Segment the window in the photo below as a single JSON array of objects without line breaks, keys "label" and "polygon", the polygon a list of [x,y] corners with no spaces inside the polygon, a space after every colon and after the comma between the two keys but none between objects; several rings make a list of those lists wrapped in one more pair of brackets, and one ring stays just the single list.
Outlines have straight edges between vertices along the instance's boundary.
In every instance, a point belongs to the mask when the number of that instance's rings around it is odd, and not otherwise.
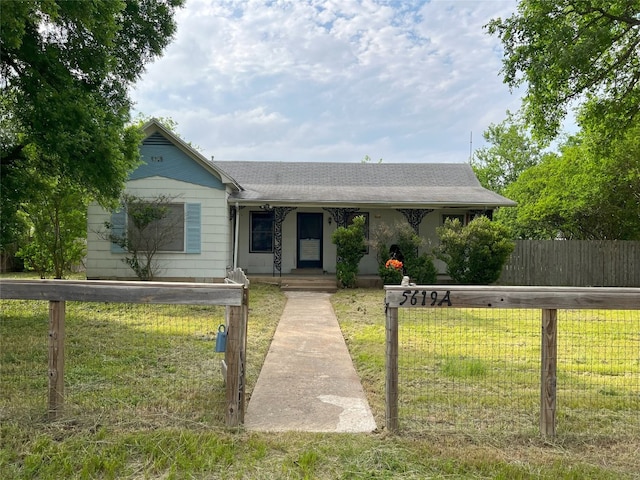
[{"label": "window", "polygon": [[[167,210],[156,213],[158,206],[151,203],[137,203],[136,210],[126,213],[123,209],[112,215],[112,235],[118,237],[126,234],[133,248],[142,251],[200,253],[201,243],[201,217],[200,213],[201,205],[197,203],[175,203],[163,205],[159,208]],[[156,215],[161,217],[148,223],[144,221],[140,222],[135,222],[136,214],[147,217]],[[116,243],[112,243],[112,253],[122,253],[123,251]]]},{"label": "window", "polygon": [[459,220],[462,225],[465,225],[465,215],[459,214],[443,214],[442,217],[442,224],[444,224],[447,219],[454,220]]},{"label": "window", "polygon": [[488,220],[493,220],[493,210],[487,209],[483,210],[471,210],[469,213],[469,221],[471,221],[480,216],[485,216],[490,219]]},{"label": "window", "polygon": [[[159,206],[151,204],[138,204],[133,212],[129,212],[128,216],[127,229],[129,237],[129,241],[139,250],[144,251],[156,250],[156,251],[179,252],[184,251],[184,204],[170,204]],[[154,209],[161,218],[156,219],[145,225],[146,222],[141,225],[139,230],[135,220],[137,213],[148,217],[154,215]]]},{"label": "window", "polygon": [[274,221],[272,212],[251,212],[250,250],[253,253],[271,253],[273,250],[273,227]]}]

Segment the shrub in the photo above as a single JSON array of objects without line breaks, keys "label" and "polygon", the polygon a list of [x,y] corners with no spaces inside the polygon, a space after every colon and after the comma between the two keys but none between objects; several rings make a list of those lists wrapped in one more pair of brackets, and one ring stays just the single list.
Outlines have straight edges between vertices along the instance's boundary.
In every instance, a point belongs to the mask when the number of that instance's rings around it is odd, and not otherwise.
[{"label": "shrub", "polygon": [[437,270],[435,266],[431,255],[427,254],[423,254],[416,257],[415,261],[409,264],[407,268],[407,272],[412,282],[422,285],[435,284],[437,280]]},{"label": "shrub", "polygon": [[376,251],[376,258],[379,268],[384,268],[386,262],[389,258],[389,246],[393,243],[394,233],[390,225],[383,223],[379,223],[376,227],[372,229],[369,245]]},{"label": "shrub", "polygon": [[465,284],[489,284],[495,282],[500,276],[503,267],[514,248],[514,242],[510,240],[508,231],[504,226],[490,221],[487,217],[482,216],[476,218],[464,227],[458,219],[447,219],[444,225],[438,228],[437,232],[440,239],[440,244],[436,251],[436,257],[444,261],[447,266],[447,273],[455,282]]},{"label": "shrub", "polygon": [[[399,284],[403,275],[408,275],[413,283],[430,284],[435,283],[437,276],[437,271],[432,259],[432,255],[425,253],[418,255],[419,248],[426,246],[424,241],[407,222],[394,224],[393,228],[385,224],[379,225],[373,233],[370,244],[376,251],[379,268],[379,275],[385,284]],[[390,252],[391,248],[400,252],[397,258],[403,262],[402,274],[386,269],[386,263],[391,256]]]},{"label": "shrub", "polygon": [[379,275],[383,281],[384,285],[399,285],[401,282],[404,275],[403,264],[401,261],[394,259],[390,259],[385,262],[385,264],[379,267]]},{"label": "shrub", "polygon": [[352,224],[347,227],[338,227],[334,232],[332,236],[332,241],[336,246],[337,259],[336,270],[337,279],[344,288],[351,288],[355,286],[358,270],[359,263],[366,251],[365,234],[365,220],[364,216],[358,216],[353,219]]},{"label": "shrub", "polygon": [[119,246],[127,255],[121,260],[132,269],[140,280],[153,280],[160,268],[156,255],[180,233],[178,227],[182,220],[178,217],[172,217],[170,207],[176,197],[162,194],[148,199],[128,194],[124,194],[121,199],[122,207],[126,212],[129,224],[120,231],[110,222],[105,222],[104,226],[106,231],[98,233],[104,238]]},{"label": "shrub", "polygon": [[75,266],[81,265],[86,252],[86,208],[88,201],[85,193],[62,180],[53,178],[46,181],[38,182],[32,186],[37,192],[33,194],[29,202],[25,203],[23,212],[31,228],[31,236],[16,254],[24,260],[25,267],[29,270],[34,270],[42,279],[51,274],[59,280],[67,273],[71,272]]}]

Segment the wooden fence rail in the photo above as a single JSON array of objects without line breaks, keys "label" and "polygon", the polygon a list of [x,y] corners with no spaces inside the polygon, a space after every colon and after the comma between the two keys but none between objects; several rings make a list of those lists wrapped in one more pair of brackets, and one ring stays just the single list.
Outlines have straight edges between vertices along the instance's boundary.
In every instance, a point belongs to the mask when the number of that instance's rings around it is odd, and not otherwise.
[{"label": "wooden fence rail", "polygon": [[408,287],[400,286],[385,286],[386,329],[386,379],[385,384],[386,406],[386,428],[393,432],[399,429],[398,402],[398,327],[398,309],[403,308],[494,308],[517,309],[537,309],[542,311],[541,364],[540,430],[543,435],[555,435],[556,427],[555,413],[556,407],[557,331],[557,309],[605,309],[640,310],[640,288],[590,288],[568,287],[503,287],[485,286],[421,285]]},{"label": "wooden fence rail", "polygon": [[49,374],[48,413],[50,420],[60,416],[64,403],[65,301],[163,304],[222,305],[228,307],[228,322],[227,329],[229,337],[225,354],[227,361],[226,395],[227,403],[225,421],[228,426],[236,426],[244,421],[244,360],[246,353],[246,331],[248,294],[247,294],[248,282],[244,283],[233,281],[223,284],[209,284],[158,282],[73,281],[63,280],[0,280],[0,299],[49,300]]},{"label": "wooden fence rail", "polygon": [[498,283],[504,285],[576,286],[629,287],[640,287],[640,241],[592,241],[570,240],[517,240],[513,254],[504,267]]}]

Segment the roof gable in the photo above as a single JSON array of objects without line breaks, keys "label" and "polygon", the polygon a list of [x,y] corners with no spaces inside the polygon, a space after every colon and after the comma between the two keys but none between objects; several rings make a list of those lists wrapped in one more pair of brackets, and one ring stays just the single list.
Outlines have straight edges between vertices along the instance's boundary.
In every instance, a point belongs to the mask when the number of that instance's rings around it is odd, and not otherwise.
[{"label": "roof gable", "polygon": [[194,184],[222,190],[228,185],[234,190],[240,189],[239,185],[232,179],[218,169],[198,152],[156,120],[152,119],[143,126],[145,137],[140,148],[142,164],[137,167],[129,176],[129,181],[157,176],[174,179]]},{"label": "roof gable", "polygon": [[158,176],[182,181],[193,184],[205,186],[221,190],[224,188],[221,178],[197,163],[188,155],[177,147],[168,139],[159,132],[155,132],[144,140],[140,148],[143,163],[130,175],[129,179],[134,180]]}]

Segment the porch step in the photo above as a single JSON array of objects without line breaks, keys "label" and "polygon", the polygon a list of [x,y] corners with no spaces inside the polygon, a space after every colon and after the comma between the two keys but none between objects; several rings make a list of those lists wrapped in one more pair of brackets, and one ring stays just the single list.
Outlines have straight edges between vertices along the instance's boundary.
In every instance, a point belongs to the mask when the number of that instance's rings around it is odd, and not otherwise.
[{"label": "porch step", "polygon": [[337,283],[335,277],[331,276],[313,277],[301,277],[286,277],[282,278],[280,287],[282,291],[303,291],[318,292],[335,293],[337,290]]},{"label": "porch step", "polygon": [[322,269],[320,268],[295,268],[297,269],[292,269],[290,274],[292,275],[303,276],[322,276],[324,273]]}]

